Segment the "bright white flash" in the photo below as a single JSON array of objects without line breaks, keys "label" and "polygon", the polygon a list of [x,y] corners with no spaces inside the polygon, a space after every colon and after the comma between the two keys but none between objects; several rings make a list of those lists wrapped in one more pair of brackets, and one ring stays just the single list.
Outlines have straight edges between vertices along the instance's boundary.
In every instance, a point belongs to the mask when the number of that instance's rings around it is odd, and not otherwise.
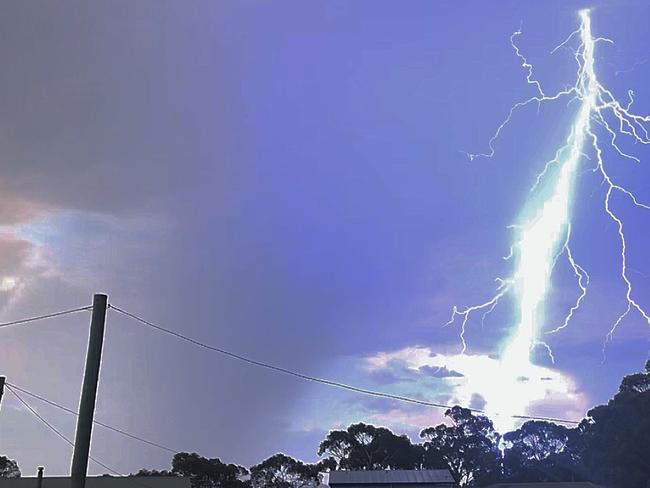
[{"label": "bright white flash", "polygon": [[[506,295],[512,296],[516,304],[516,322],[513,333],[498,360],[498,385],[484,387],[481,393],[487,402],[486,410],[494,415],[521,413],[513,409],[527,407],[538,398],[530,397],[530,372],[536,370],[530,360],[531,350],[540,345],[546,348],[553,361],[552,351],[540,338],[544,317],[544,310],[555,262],[564,255],[574,271],[580,294],[561,324],[556,324],[549,333],[557,332],[568,326],[586,295],[590,276],[576,261],[570,246],[571,230],[571,207],[578,170],[589,152],[594,154],[595,166],[592,170],[601,174],[605,186],[604,210],[616,225],[620,242],[621,278],[626,288],[627,305],[611,328],[608,339],[626,316],[634,311],[641,315],[650,325],[650,317],[635,299],[633,286],[628,276],[626,245],[623,220],[612,209],[611,198],[614,193],[622,194],[637,207],[650,210],[650,206],[641,203],[634,194],[616,183],[608,173],[602,155],[600,132],[606,135],[606,141],[620,156],[637,161],[636,157],[623,152],[617,143],[617,136],[631,137],[636,143],[650,144],[648,129],[650,117],[635,115],[630,111],[634,94],[629,91],[630,102],[623,106],[598,80],[594,68],[594,51],[597,43],[613,41],[592,36],[589,11],[580,11],[580,27],[553,51],[574,42],[579,46],[573,52],[578,66],[575,85],[552,95],[546,95],[541,85],[533,76],[533,67],[521,53],[514,40],[522,31],[514,32],[511,43],[527,72],[527,82],[535,87],[536,95],[513,106],[508,115],[489,142],[489,153],[469,154],[470,159],[493,156],[495,152],[493,144],[510,121],[515,111],[525,106],[566,98],[580,105],[565,143],[545,166],[533,185],[524,222],[516,225],[516,240],[507,259],[515,258],[515,266],[512,276],[501,281],[495,296],[480,304],[461,309],[454,307],[449,325],[460,319],[462,354],[466,352],[465,328],[474,312],[482,312],[482,321],[498,304],[500,299]],[[605,117],[607,113],[617,124],[613,128]]]}]

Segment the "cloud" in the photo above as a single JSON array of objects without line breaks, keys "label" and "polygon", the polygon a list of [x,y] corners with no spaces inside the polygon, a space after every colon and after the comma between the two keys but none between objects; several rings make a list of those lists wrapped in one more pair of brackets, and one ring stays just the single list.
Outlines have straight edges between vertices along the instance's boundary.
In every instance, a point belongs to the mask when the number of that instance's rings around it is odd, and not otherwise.
[{"label": "cloud", "polygon": [[419,408],[410,410],[401,408],[394,408],[387,412],[374,415],[371,417],[378,423],[400,429],[406,429],[417,435],[420,431],[428,427],[439,424],[444,420],[443,411],[429,408]]},{"label": "cloud", "polygon": [[[365,367],[375,374],[385,370],[392,370],[394,364],[401,364],[405,371],[410,371],[410,379],[415,381],[410,393],[422,392],[425,385],[423,378],[436,378],[439,387],[429,389],[427,399],[440,402],[441,392],[452,392],[446,403],[456,404],[486,411],[500,431],[506,431],[514,428],[517,422],[513,415],[530,414],[533,410],[539,415],[548,415],[560,406],[572,405],[572,413],[576,419],[583,416],[588,399],[581,394],[572,378],[561,371],[529,363],[511,363],[481,354],[470,355],[466,354],[449,355],[435,354],[429,347],[411,346],[396,351],[379,352],[364,359]],[[392,418],[409,418],[392,412]],[[403,385],[408,391],[409,385]]]},{"label": "cloud", "polygon": [[[458,405],[484,411],[501,433],[511,430],[521,422],[513,415],[536,415],[580,419],[586,410],[588,399],[578,388],[572,377],[561,371],[528,363],[514,366],[498,358],[485,355],[435,354],[430,347],[415,345],[392,351],[380,351],[364,357],[348,358],[344,368],[333,367],[351,384],[361,384],[366,388],[450,406]],[[386,426],[394,430],[417,435],[421,429],[445,421],[445,409],[402,402],[392,399],[354,396],[342,393],[323,403],[321,394],[315,393],[311,402],[298,406],[297,425],[315,425],[324,430],[363,421]]]},{"label": "cloud", "polygon": [[14,274],[24,267],[30,256],[33,250],[33,246],[28,240],[22,239],[10,233],[2,233],[0,236],[0,272],[6,276]]},{"label": "cloud", "polygon": [[0,236],[0,310],[4,309],[24,292],[29,285],[37,280],[52,276],[54,273],[45,256],[45,251],[27,240],[8,232],[2,232]]},{"label": "cloud", "polygon": [[438,378],[459,377],[465,376],[457,371],[451,370],[446,367],[442,366],[434,367],[426,365],[419,368],[419,371],[430,376]]},{"label": "cloud", "polygon": [[364,359],[366,366],[369,371],[378,371],[386,368],[392,362],[396,361],[402,363],[409,369],[419,369],[420,367],[430,365],[432,353],[430,348],[416,345],[403,348],[397,351],[387,352],[378,352]]},{"label": "cloud", "polygon": [[384,398],[372,397],[365,398],[360,398],[350,399],[348,403],[352,406],[353,405],[359,406],[366,410],[370,412],[383,414],[390,412],[394,410],[396,406],[396,401]]},{"label": "cloud", "polygon": [[474,393],[471,398],[470,401],[469,407],[473,409],[482,410],[485,408],[487,402],[486,401],[480,394],[476,393]]},{"label": "cloud", "polygon": [[5,195],[0,201],[0,226],[10,226],[26,222],[43,215],[50,211],[46,206],[36,201],[13,197]]},{"label": "cloud", "polygon": [[370,376],[375,383],[383,385],[388,385],[397,383],[415,381],[409,377],[404,375],[400,375],[394,371],[388,370],[384,370],[382,371],[374,371],[370,373]]}]

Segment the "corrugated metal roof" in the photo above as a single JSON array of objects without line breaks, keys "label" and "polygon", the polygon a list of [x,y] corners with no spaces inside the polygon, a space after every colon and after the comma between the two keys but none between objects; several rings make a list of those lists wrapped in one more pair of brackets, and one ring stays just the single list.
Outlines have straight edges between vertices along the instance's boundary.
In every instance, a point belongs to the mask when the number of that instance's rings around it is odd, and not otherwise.
[{"label": "corrugated metal roof", "polygon": [[517,483],[499,483],[490,485],[485,488],[604,488],[599,485],[589,482],[570,482],[539,482]]},{"label": "corrugated metal roof", "polygon": [[449,471],[445,469],[438,469],[434,470],[371,470],[349,471],[333,471],[329,473],[329,485],[335,485],[362,484],[400,484],[423,483],[454,483],[454,479]]},{"label": "corrugated metal roof", "polygon": [[[190,479],[185,477],[161,477],[157,476],[145,477],[128,477],[106,476],[104,477],[87,477],[86,482],[86,488],[190,488]],[[37,477],[22,477],[20,478],[0,478],[0,488],[37,488]],[[45,476],[42,481],[42,488],[70,488],[70,477],[49,477]]]}]

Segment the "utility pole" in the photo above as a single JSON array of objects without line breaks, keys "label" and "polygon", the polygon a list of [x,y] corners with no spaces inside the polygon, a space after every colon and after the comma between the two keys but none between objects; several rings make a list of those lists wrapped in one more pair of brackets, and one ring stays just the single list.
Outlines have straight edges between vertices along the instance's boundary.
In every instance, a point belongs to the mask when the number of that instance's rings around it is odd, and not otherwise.
[{"label": "utility pole", "polygon": [[4,376],[0,376],[0,408],[4,391],[5,382],[6,378]]},{"label": "utility pole", "polygon": [[76,430],[75,443],[71,471],[71,488],[85,488],[87,470],[94,413],[100,369],[103,340],[108,297],[104,294],[94,294],[93,299],[93,305],[85,369]]}]

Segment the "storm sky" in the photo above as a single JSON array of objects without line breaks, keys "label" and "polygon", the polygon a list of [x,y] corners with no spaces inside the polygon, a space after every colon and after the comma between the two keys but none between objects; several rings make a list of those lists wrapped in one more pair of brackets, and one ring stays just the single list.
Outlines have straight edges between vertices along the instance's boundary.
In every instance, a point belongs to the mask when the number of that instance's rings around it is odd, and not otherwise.
[{"label": "storm sky", "polygon": [[[288,368],[373,389],[446,403],[464,400],[480,408],[482,398],[458,387],[465,377],[440,359],[460,353],[459,327],[443,327],[453,307],[481,302],[494,294],[494,277],[507,275],[512,265],[502,259],[513,242],[507,226],[517,221],[535,177],[566,137],[575,110],[563,103],[519,111],[497,142],[495,158],[469,161],[464,152],[481,152],[512,104],[534,94],[508,39],[521,26],[519,45],[551,92],[574,82],[575,68],[570,50],[549,51],[578,27],[577,10],[592,6],[593,33],[616,41],[597,45],[597,76],[623,100],[634,89],[636,113],[650,114],[649,5],[643,1],[559,2],[217,1],[2,1],[0,10],[0,322],[86,305],[94,292],[106,292],[114,304],[157,323],[228,350]],[[170,447],[249,466],[278,451],[312,462],[327,430],[363,420],[411,435],[442,420],[442,411],[355,395],[242,364],[160,334],[109,311],[96,418]],[[548,337],[557,363],[538,350],[533,361],[570,379],[571,391],[532,406],[529,413],[579,419],[590,406],[608,400],[623,375],[642,369],[650,348],[650,328],[637,314],[625,319],[602,355],[603,340],[626,304],[616,229],[604,212],[602,183],[585,158],[574,204],[573,251],[592,279],[584,306],[567,329]],[[83,313],[0,330],[0,372],[11,382],[73,409],[77,409],[90,315]],[[0,414],[0,454],[17,460],[25,476],[43,464],[50,475],[68,472],[72,450],[6,392]],[[96,427],[91,454],[120,472],[168,467],[172,455]],[[639,302],[650,308],[650,214],[614,197],[627,231],[630,273]],[[468,323],[468,355],[495,355],[513,326],[512,307],[507,303],[487,319]],[[624,142],[641,164],[605,152],[612,175],[645,202],[650,202],[650,149]],[[546,314],[548,330],[556,327],[580,292],[565,262],[557,268]],[[41,414],[72,438],[75,418],[25,396]],[[107,471],[91,463],[92,474]]]}]

